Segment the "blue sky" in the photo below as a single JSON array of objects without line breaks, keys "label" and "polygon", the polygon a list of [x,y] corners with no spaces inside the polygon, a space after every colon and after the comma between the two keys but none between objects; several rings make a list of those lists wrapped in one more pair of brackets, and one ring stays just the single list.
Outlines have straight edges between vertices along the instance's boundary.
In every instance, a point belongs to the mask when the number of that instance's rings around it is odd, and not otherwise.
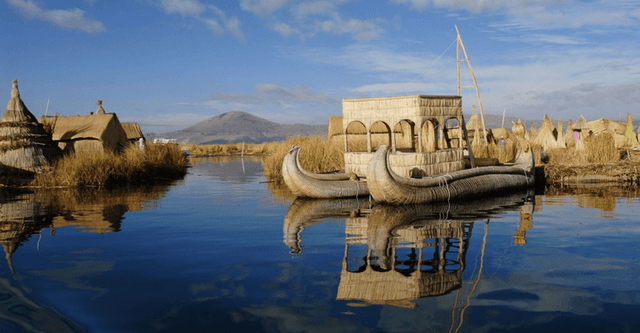
[{"label": "blue sky", "polygon": [[[640,68],[639,53],[640,1],[502,0],[491,1],[449,0],[329,1],[261,0],[216,1],[208,0],[3,0],[0,9],[0,101],[9,101],[12,79],[18,79],[22,99],[35,116],[44,115],[49,100],[48,114],[75,115],[97,110],[96,101],[101,98],[106,112],[116,112],[121,120],[139,122],[147,133],[184,128],[227,111],[242,110],[279,123],[326,124],[330,115],[340,115],[342,98],[375,97],[415,94],[456,94],[456,24],[459,28],[477,78],[485,113],[513,116],[528,119],[542,119],[545,113],[555,119],[577,119],[581,113],[589,120],[600,118],[640,117]],[[475,90],[462,90],[464,110],[469,113],[476,100]],[[463,67],[462,85],[472,85],[468,70]]]}]

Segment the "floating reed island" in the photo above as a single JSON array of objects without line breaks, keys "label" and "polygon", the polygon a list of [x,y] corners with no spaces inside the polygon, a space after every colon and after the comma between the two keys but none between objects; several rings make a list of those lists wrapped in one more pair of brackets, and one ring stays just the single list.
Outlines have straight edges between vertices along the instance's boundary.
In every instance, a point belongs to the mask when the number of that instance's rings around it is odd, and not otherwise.
[{"label": "floating reed island", "polygon": [[[506,128],[481,129],[481,122],[474,108],[471,118],[465,123],[477,166],[492,165],[508,162],[514,159],[519,147],[524,143],[532,149],[536,167],[536,185],[563,185],[596,183],[601,184],[640,185],[640,168],[638,164],[640,157],[640,148],[638,133],[634,128],[630,113],[626,123],[602,118],[588,122],[582,115],[575,124],[571,118],[566,124],[561,120],[553,121],[546,115],[539,129],[533,124],[528,130],[520,119],[510,130]],[[271,155],[265,156],[262,160],[267,180],[273,182],[282,182],[282,166],[283,158],[294,145],[300,147],[299,162],[304,169],[316,173],[325,173],[345,168],[342,117],[331,117],[329,125],[327,138],[315,137],[295,137],[270,148]],[[372,128],[370,142],[374,150],[392,135],[399,144],[408,140],[407,137],[415,134],[407,133],[402,124],[391,131],[387,128]],[[366,149],[367,145],[366,130],[358,128],[347,128],[350,135],[349,149]],[[460,126],[451,126],[446,130],[455,137],[462,137]],[[468,144],[463,142],[464,148]]]},{"label": "floating reed island", "polygon": [[188,167],[188,160],[177,145],[163,145],[147,144],[138,124],[132,123],[120,123],[116,114],[105,112],[100,99],[97,111],[85,116],[60,116],[36,118],[28,109],[20,97],[17,80],[13,80],[13,87],[7,109],[0,120],[0,184],[7,186],[44,187],[105,187],[119,185],[146,184],[158,180],[173,179],[183,177]]}]

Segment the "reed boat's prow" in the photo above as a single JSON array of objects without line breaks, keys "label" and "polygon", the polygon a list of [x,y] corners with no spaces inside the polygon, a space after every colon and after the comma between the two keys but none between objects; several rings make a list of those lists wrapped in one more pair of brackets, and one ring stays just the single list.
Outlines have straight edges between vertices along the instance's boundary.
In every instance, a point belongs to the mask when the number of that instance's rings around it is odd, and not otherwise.
[{"label": "reed boat's prow", "polygon": [[316,174],[308,171],[301,167],[299,160],[299,154],[301,147],[293,146],[286,155],[283,161],[282,172],[284,181],[294,195],[313,198],[338,198],[364,196],[369,194],[367,184],[364,180],[352,179],[352,175],[344,173],[322,174]]},{"label": "reed boat's prow", "polygon": [[512,165],[479,167],[445,173],[435,176],[418,179],[408,178],[399,176],[389,167],[387,147],[382,145],[379,150],[375,153],[369,165],[367,181],[371,196],[377,201],[393,204],[402,204],[425,203],[437,201],[456,200],[491,193],[498,193],[513,190],[526,188],[534,185],[534,161],[532,149],[527,147],[521,149]]}]

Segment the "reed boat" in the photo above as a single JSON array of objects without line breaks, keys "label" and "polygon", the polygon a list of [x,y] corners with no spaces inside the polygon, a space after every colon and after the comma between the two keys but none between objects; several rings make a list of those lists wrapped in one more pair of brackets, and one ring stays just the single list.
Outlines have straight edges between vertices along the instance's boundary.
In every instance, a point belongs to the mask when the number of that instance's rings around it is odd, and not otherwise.
[{"label": "reed boat", "polygon": [[534,156],[531,148],[521,148],[512,165],[492,166],[479,167],[449,172],[430,177],[424,177],[419,179],[404,177],[395,173],[389,165],[389,156],[387,146],[381,146],[373,157],[368,169],[368,182],[370,193],[375,201],[393,204],[411,204],[455,200],[487,194],[496,194],[530,187],[534,185],[535,178],[534,171]]},{"label": "reed boat", "polygon": [[336,198],[365,196],[369,194],[368,188],[366,182],[358,179],[352,174],[343,172],[322,174],[318,174],[307,171],[300,165],[299,158],[300,147],[294,145],[286,155],[283,161],[282,172],[285,183],[293,194],[301,197],[320,198]]}]

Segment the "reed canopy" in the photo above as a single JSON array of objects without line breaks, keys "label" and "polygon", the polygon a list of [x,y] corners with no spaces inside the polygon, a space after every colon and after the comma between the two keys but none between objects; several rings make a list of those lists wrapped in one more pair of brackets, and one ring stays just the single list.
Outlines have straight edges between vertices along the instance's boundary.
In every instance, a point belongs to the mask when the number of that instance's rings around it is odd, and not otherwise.
[{"label": "reed canopy", "polygon": [[13,84],[10,99],[5,112],[0,120],[0,162],[5,166],[21,170],[32,172],[42,172],[47,165],[55,159],[61,156],[61,151],[54,143],[50,134],[45,130],[43,126],[28,109],[20,97],[17,80],[13,80]]}]

